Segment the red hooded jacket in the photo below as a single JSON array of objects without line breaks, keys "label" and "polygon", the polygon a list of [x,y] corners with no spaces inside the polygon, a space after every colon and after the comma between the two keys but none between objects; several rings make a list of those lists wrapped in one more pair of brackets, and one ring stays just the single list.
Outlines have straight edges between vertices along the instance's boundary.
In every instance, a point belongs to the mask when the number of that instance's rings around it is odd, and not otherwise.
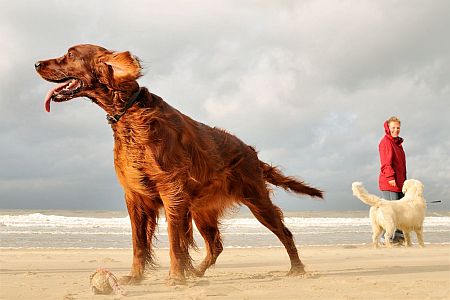
[{"label": "red hooded jacket", "polygon": [[[401,192],[402,190],[403,184],[406,179],[406,160],[404,151],[402,145],[403,140],[401,137],[393,138],[390,133],[388,123],[384,122],[385,136],[381,140],[379,144],[379,152],[381,165],[379,179],[379,186],[380,190],[384,191]],[[392,180],[395,179],[396,187],[389,185],[388,181]]]}]

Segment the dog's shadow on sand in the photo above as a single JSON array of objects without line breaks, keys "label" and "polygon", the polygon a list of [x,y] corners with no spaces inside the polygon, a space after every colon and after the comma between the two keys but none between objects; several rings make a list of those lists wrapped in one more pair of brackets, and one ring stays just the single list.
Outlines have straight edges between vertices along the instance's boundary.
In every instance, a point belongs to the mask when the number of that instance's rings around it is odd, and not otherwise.
[{"label": "dog's shadow on sand", "polygon": [[333,270],[322,272],[319,276],[364,276],[383,275],[406,274],[413,274],[428,273],[448,271],[448,265],[438,265],[432,266],[428,265],[416,266],[402,266],[394,265],[389,267],[371,268],[357,268],[337,270]]},{"label": "dog's shadow on sand", "polygon": [[266,273],[254,274],[239,273],[235,273],[231,276],[228,272],[225,276],[218,274],[211,276],[206,276],[202,279],[197,281],[192,282],[190,285],[195,286],[208,285],[216,281],[219,281],[223,283],[228,283],[233,284],[234,282],[251,281],[256,281],[262,283],[267,282],[271,282],[290,278],[307,279],[315,279],[321,276],[318,272],[307,272],[304,274],[292,276],[288,275],[286,271],[271,271]]}]

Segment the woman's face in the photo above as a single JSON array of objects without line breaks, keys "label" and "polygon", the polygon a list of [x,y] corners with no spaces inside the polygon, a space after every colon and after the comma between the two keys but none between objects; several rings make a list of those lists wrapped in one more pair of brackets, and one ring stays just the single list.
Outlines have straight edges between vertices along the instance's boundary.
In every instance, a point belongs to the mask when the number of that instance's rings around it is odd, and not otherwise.
[{"label": "woman's face", "polygon": [[389,128],[391,136],[395,138],[396,137],[398,137],[400,132],[400,123],[398,122],[393,121],[389,123]]}]

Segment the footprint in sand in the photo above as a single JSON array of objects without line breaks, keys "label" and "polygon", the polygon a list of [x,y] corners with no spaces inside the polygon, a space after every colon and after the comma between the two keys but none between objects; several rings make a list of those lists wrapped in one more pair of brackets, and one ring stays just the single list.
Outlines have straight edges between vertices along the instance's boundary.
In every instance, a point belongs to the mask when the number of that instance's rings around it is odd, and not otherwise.
[{"label": "footprint in sand", "polygon": [[193,282],[193,283],[189,285],[189,287],[204,286],[209,286],[210,284],[211,283],[207,280],[200,280],[196,282]]},{"label": "footprint in sand", "polygon": [[105,263],[118,262],[120,262],[116,260],[108,257],[104,258],[103,258],[102,262]]},{"label": "footprint in sand", "polygon": [[[266,279],[267,277],[266,275],[259,274],[250,276],[249,275],[249,279]],[[271,276],[269,275],[269,277],[273,277]]]},{"label": "footprint in sand", "polygon": [[205,294],[208,297],[212,296],[221,297],[227,296],[230,294],[238,292],[241,292],[242,290],[232,286],[223,286],[219,288],[218,287],[214,287],[214,290],[207,290]]}]

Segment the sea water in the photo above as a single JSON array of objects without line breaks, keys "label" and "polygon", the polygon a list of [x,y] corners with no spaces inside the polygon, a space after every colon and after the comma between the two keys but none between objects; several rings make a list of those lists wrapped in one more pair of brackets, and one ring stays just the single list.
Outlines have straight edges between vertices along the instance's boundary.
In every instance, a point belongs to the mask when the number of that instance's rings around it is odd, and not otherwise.
[{"label": "sea water", "polygon": [[[111,211],[4,211],[0,211],[0,248],[131,248],[131,229],[129,217],[125,212]],[[371,227],[367,212],[326,212],[285,212],[285,223],[292,233],[298,246],[307,245],[354,245],[371,243]],[[278,247],[282,246],[280,242],[275,235],[262,225],[249,213],[236,213],[221,220],[221,233],[223,241],[225,247],[245,248],[258,247]],[[426,243],[437,244],[450,244],[450,216],[448,212],[428,212],[424,222],[424,238]],[[154,242],[155,248],[169,248],[166,219],[161,216]],[[198,246],[203,248],[204,244],[199,232],[194,228],[194,236]],[[413,243],[417,243],[416,235],[412,233]]]}]

